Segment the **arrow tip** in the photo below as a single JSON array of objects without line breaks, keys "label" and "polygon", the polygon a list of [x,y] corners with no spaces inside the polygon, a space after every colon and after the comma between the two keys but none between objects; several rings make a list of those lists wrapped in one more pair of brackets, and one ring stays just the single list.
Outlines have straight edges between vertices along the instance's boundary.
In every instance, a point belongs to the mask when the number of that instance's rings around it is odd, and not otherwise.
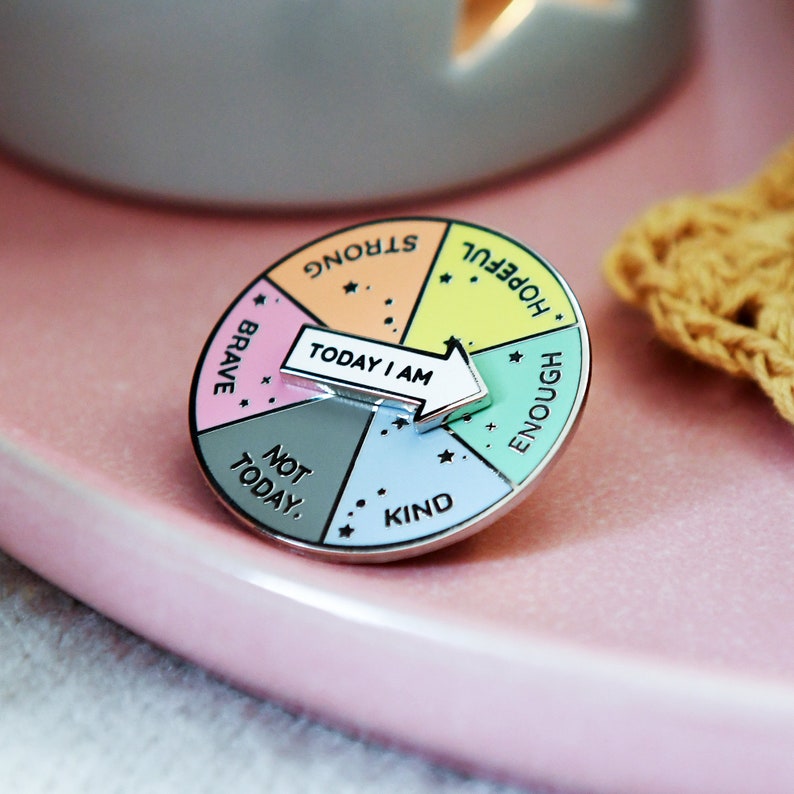
[{"label": "arrow tip", "polygon": [[461,341],[452,335],[447,341],[447,349],[444,359],[446,363],[443,378],[436,389],[419,406],[414,415],[414,427],[419,432],[424,432],[460,416],[483,408],[490,404],[490,396],[488,390]]}]

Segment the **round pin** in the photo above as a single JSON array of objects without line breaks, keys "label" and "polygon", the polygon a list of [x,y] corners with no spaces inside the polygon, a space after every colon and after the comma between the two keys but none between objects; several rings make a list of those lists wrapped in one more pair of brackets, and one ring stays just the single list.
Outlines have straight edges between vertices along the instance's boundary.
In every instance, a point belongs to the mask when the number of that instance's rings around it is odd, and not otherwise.
[{"label": "round pin", "polygon": [[417,555],[462,539],[485,527],[531,491],[572,433],[586,397],[590,371],[590,349],[584,318],[574,295],[557,271],[531,249],[497,232],[465,222],[423,217],[386,219],[343,229],[306,245],[271,266],[239,295],[216,325],[199,359],[190,394],[190,423],[194,448],[207,481],[226,506],[251,528],[302,553],[338,561],[363,562],[387,561]]}]

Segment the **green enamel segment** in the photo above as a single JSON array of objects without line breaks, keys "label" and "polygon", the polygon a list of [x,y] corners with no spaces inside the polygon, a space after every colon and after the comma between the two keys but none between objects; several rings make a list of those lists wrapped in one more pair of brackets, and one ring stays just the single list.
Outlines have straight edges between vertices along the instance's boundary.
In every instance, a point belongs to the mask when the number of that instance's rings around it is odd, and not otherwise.
[{"label": "green enamel segment", "polygon": [[520,484],[531,475],[555,446],[569,423],[579,390],[582,371],[582,340],[578,327],[572,327],[475,354],[472,358],[492,397],[492,402],[489,407],[453,422],[449,427],[493,466],[516,484]]}]

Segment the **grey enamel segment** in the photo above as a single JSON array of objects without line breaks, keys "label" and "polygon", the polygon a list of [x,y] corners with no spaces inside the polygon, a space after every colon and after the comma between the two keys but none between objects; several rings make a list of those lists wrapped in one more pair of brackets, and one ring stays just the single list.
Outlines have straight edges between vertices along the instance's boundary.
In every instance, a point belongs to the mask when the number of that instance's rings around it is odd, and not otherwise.
[{"label": "grey enamel segment", "polygon": [[372,410],[367,404],[337,399],[322,398],[283,410],[259,416],[200,434],[198,443],[206,468],[226,501],[255,524],[300,541],[319,544],[371,418]]}]

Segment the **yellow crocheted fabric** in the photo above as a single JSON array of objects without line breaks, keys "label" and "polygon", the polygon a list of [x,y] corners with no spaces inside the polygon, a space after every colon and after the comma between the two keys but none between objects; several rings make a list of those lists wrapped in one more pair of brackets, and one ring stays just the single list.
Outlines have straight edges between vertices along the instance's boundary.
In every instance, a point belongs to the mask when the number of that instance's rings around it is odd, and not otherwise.
[{"label": "yellow crocheted fabric", "polygon": [[743,187],[707,197],[682,197],[651,209],[624,232],[605,260],[606,278],[622,299],[649,312],[662,339],[700,360],[723,369],[733,375],[753,378],[773,401],[779,413],[794,424],[794,140],[754,179]]}]

